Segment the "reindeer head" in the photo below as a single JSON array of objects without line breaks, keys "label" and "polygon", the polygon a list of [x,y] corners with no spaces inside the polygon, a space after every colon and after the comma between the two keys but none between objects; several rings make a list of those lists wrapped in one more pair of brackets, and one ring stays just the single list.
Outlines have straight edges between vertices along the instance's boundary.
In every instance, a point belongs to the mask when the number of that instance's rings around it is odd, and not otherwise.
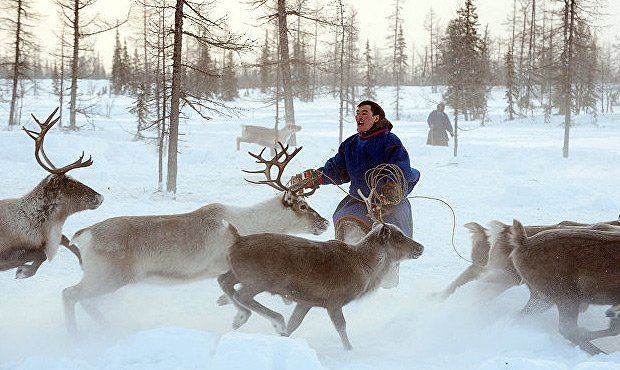
[{"label": "reindeer head", "polygon": [[91,158],[83,162],[84,153],[74,162],[65,166],[58,168],[53,164],[44,151],[43,144],[45,136],[50,129],[59,121],[60,117],[53,119],[59,108],[56,108],[48,117],[45,122],[41,123],[34,115],[31,115],[40,128],[39,132],[29,130],[23,127],[23,129],[35,142],[35,157],[40,166],[45,170],[50,173],[37,187],[46,201],[45,204],[52,204],[56,207],[62,207],[62,212],[67,215],[89,209],[96,209],[103,201],[103,196],[87,186],[65,174],[72,169],[89,166],[93,163]]},{"label": "reindeer head", "polygon": [[[398,166],[391,164],[383,164],[369,170],[365,174],[366,184],[370,190],[369,195],[365,196],[359,188],[358,194],[366,206],[368,213],[368,217],[374,222],[371,230],[366,237],[362,240],[366,242],[377,243],[383,246],[384,250],[392,256],[393,260],[398,261],[406,259],[413,259],[417,258],[422,254],[424,247],[404,234],[396,225],[390,224],[383,221],[384,210],[391,205],[400,203],[406,193],[406,183],[403,172]],[[389,200],[385,195],[385,190],[386,184],[390,184],[392,193]],[[377,190],[381,185],[384,191]]]},{"label": "reindeer head", "polygon": [[[294,213],[300,221],[300,226],[306,225],[310,225],[310,229],[302,230],[311,232],[315,235],[319,235],[328,229],[329,222],[311,207],[306,203],[305,197],[311,195],[315,189],[308,191],[304,188],[307,182],[303,182],[292,186],[287,186],[282,183],[282,177],[285,167],[296,154],[300,151],[302,147],[297,148],[290,155],[287,151],[289,146],[284,147],[281,142],[277,142],[282,150],[277,150],[273,158],[269,159],[263,158],[264,147],[259,154],[248,152],[251,156],[257,159],[257,163],[265,164],[265,169],[252,171],[242,170],[247,173],[251,173],[264,174],[267,180],[255,181],[244,179],[248,182],[258,184],[265,184],[283,192],[281,200],[283,206]],[[272,179],[271,169],[275,167],[277,171],[276,179]]]},{"label": "reindeer head", "polygon": [[379,223],[375,222],[370,232],[363,240],[369,241],[382,245],[384,251],[391,255],[393,261],[399,261],[407,259],[416,259],[422,255],[424,249],[423,245],[408,237],[395,225],[387,223]]}]

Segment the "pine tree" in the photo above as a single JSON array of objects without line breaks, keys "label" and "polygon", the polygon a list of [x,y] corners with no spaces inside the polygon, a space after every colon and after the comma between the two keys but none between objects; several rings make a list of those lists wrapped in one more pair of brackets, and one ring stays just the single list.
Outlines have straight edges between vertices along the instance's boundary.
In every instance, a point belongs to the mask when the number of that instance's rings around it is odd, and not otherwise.
[{"label": "pine tree", "polygon": [[305,45],[304,43],[300,43],[296,48],[295,71],[296,73],[294,77],[295,79],[295,93],[296,97],[305,102],[311,101],[313,97],[310,83],[309,64],[306,58]]},{"label": "pine tree", "polygon": [[508,120],[512,121],[516,113],[515,108],[516,99],[518,98],[518,91],[515,84],[515,66],[513,58],[513,53],[512,48],[509,47],[505,55],[506,83],[506,89],[505,96],[507,104],[506,108],[504,110],[508,116]]},{"label": "pine tree", "polygon": [[263,93],[267,92],[268,88],[276,85],[274,81],[273,70],[272,52],[271,52],[269,36],[268,35],[268,30],[265,33],[265,40],[261,52],[259,63],[260,85],[260,89]]},{"label": "pine tree", "polygon": [[395,90],[396,94],[395,99],[395,106],[396,120],[400,120],[400,110],[401,92],[403,83],[405,78],[407,64],[407,56],[405,53],[406,45],[403,32],[402,23],[400,23],[396,46],[395,73],[394,72],[395,82]]},{"label": "pine tree", "polygon": [[119,32],[117,29],[115,37],[115,45],[113,53],[112,65],[111,78],[111,89],[112,93],[117,94],[122,94],[123,90],[124,82],[123,68],[124,70],[123,61],[122,46],[120,40]]},{"label": "pine tree", "polygon": [[472,0],[465,0],[464,6],[457,11],[457,17],[449,21],[442,47],[442,68],[448,86],[445,95],[446,103],[465,115],[466,120],[469,116],[476,119],[486,112],[487,92],[487,84],[489,69],[488,45],[478,34],[478,17]]},{"label": "pine tree", "polygon": [[144,138],[143,131],[149,126],[148,107],[148,95],[147,90],[145,85],[142,81],[137,87],[135,93],[136,98],[130,112],[136,116],[137,120],[137,125],[134,140],[140,140]]},{"label": "pine tree", "polygon": [[223,67],[222,75],[221,96],[222,100],[227,101],[231,101],[239,97],[238,83],[235,71],[235,65],[233,57],[233,52],[231,51],[226,54],[226,61]]},{"label": "pine tree", "polygon": [[597,102],[598,98],[595,78],[598,67],[597,63],[598,59],[598,49],[595,38],[592,33],[589,25],[583,22],[577,22],[575,33],[574,69],[576,78],[574,82],[575,97],[574,101],[573,110],[577,115],[582,112],[596,114],[597,110]]},{"label": "pine tree", "polygon": [[362,94],[362,99],[376,100],[376,87],[375,66],[372,54],[370,47],[369,41],[367,39],[364,54],[364,86]]}]

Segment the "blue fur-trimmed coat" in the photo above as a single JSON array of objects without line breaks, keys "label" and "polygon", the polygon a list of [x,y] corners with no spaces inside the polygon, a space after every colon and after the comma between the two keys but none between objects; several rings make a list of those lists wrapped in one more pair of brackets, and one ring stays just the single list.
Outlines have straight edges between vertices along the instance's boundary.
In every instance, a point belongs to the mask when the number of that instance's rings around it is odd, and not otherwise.
[{"label": "blue fur-trimmed coat", "polygon": [[[318,168],[321,184],[342,184],[350,181],[349,194],[354,197],[347,196],[340,202],[333,215],[334,228],[344,219],[354,219],[370,227],[373,222],[368,218],[365,204],[355,199],[360,197],[357,192],[359,188],[364,195],[368,196],[370,190],[366,184],[365,177],[366,171],[373,168],[382,163],[395,164],[402,170],[407,182],[407,195],[412,191],[420,176],[419,171],[411,167],[409,155],[399,138],[394,134],[390,132],[391,125],[388,121],[389,126],[382,127],[369,133],[358,133],[346,139],[340,146],[336,155],[328,160],[323,167]],[[392,212],[384,217],[384,221],[394,224],[400,228],[406,235],[413,237],[413,224],[411,206],[406,196],[400,204],[393,206]]]}]

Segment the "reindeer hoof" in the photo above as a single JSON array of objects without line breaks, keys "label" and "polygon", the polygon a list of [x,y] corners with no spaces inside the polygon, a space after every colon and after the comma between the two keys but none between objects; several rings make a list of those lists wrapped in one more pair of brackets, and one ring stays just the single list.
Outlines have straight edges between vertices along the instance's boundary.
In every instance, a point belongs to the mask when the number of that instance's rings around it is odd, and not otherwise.
[{"label": "reindeer hoof", "polygon": [[233,321],[233,329],[235,329],[235,330],[239,328],[247,322],[250,316],[250,312],[238,312],[235,316],[235,317]]},{"label": "reindeer hoof", "polygon": [[273,326],[276,331],[279,335],[288,337],[289,335],[288,331],[286,330],[286,326],[284,320],[285,319],[281,316],[273,320]]},{"label": "reindeer hoof", "polygon": [[37,272],[29,266],[25,265],[17,268],[15,276],[16,279],[22,279],[27,278],[32,276]]},{"label": "reindeer hoof", "polygon": [[615,305],[617,306],[614,306],[605,311],[606,317],[613,318],[620,318],[620,305]]},{"label": "reindeer hoof", "polygon": [[591,355],[603,354],[607,354],[595,345],[589,341],[584,341],[579,344],[579,348],[580,348],[586,352]]},{"label": "reindeer hoof", "polygon": [[231,303],[230,299],[224,294],[217,299],[217,303],[220,307],[221,306],[227,305]]}]

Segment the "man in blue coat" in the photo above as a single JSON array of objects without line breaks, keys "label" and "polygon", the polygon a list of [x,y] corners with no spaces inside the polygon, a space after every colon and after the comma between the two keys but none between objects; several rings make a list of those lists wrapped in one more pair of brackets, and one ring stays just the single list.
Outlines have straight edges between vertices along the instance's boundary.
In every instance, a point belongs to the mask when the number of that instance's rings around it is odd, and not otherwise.
[{"label": "man in blue coat", "polygon": [[[307,170],[296,176],[296,179],[313,177],[314,181],[309,182],[310,187],[317,187],[324,184],[334,184],[338,185],[350,182],[349,195],[344,198],[337,207],[333,215],[334,226],[337,231],[339,223],[346,220],[356,222],[366,231],[370,230],[373,221],[367,216],[368,212],[364,203],[359,201],[358,188],[365,196],[369,195],[370,190],[366,184],[365,175],[367,171],[381,164],[393,164],[398,166],[404,174],[406,186],[406,194],[400,203],[390,206],[389,212],[384,213],[384,221],[396,225],[409,237],[413,237],[413,224],[411,206],[406,196],[411,192],[418,181],[420,176],[419,171],[410,167],[410,159],[407,151],[398,137],[390,131],[394,127],[385,117],[385,113],[381,106],[375,102],[366,100],[358,104],[355,117],[357,125],[357,133],[351,136],[341,143],[335,156],[327,160],[323,167],[313,170]],[[381,193],[389,200],[394,192],[395,184],[379,184]]]}]

